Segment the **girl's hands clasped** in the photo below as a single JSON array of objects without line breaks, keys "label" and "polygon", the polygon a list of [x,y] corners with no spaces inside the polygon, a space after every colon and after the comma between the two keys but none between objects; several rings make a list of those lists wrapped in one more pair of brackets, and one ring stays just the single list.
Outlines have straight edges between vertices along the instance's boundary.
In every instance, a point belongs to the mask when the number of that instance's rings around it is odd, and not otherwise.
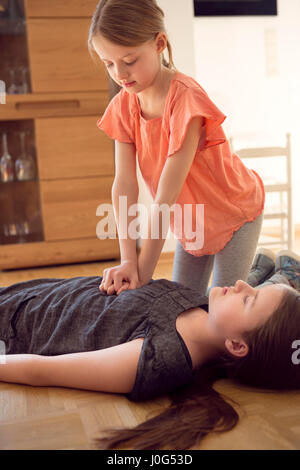
[{"label": "girl's hands clasped", "polygon": [[128,260],[123,262],[119,265],[111,268],[107,268],[103,270],[103,278],[101,283],[99,287],[100,290],[105,292],[109,295],[116,293],[118,296],[123,290],[130,289],[135,289],[141,287],[139,280],[138,275],[137,263],[133,261]]}]

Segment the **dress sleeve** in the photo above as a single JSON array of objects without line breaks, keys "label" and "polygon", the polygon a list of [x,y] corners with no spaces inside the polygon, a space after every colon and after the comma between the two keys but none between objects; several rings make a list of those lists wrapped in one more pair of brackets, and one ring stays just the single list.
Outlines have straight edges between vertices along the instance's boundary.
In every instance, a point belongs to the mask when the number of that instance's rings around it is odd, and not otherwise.
[{"label": "dress sleeve", "polygon": [[166,333],[154,333],[148,332],[145,338],[139,360],[138,365],[136,378],[134,386],[131,392],[126,395],[128,399],[135,401],[139,401],[151,399],[169,393],[173,390],[190,382],[193,376],[192,366],[189,364],[183,351],[179,339],[175,342],[167,336]]},{"label": "dress sleeve", "polygon": [[170,112],[170,134],[168,152],[168,157],[180,150],[186,135],[190,121],[195,117],[200,116],[204,117],[205,134],[205,138],[199,142],[199,148],[202,150],[212,146],[226,142],[226,137],[221,126],[226,117],[215,105],[201,88],[191,87],[187,87],[174,97],[174,104]]},{"label": "dress sleeve", "polygon": [[134,143],[134,135],[133,135],[128,102],[126,98],[122,92],[122,89],[110,102],[103,115],[97,122],[97,127],[102,130],[111,138],[118,141],[128,143]]}]

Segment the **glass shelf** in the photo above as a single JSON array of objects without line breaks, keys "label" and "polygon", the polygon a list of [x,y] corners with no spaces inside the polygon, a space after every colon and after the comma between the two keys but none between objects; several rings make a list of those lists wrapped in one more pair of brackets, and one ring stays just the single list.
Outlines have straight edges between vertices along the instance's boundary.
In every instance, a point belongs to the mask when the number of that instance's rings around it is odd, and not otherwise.
[{"label": "glass shelf", "polygon": [[0,0],[0,48],[1,52],[0,59],[0,80],[4,81],[7,95],[32,93],[27,44],[27,28],[24,10],[24,0]]},{"label": "glass shelf", "polygon": [[31,242],[44,241],[44,237],[40,207],[39,194],[39,180],[33,180],[31,181],[16,181],[8,183],[0,183],[0,204],[3,209],[0,216],[0,242],[2,245],[9,244],[26,243]]},{"label": "glass shelf", "polygon": [[[34,124],[33,120],[24,120],[20,121],[0,121],[0,159],[4,153],[9,154],[13,165],[14,181],[4,181],[0,177],[0,244],[3,245],[44,241],[44,234],[41,207],[40,198],[40,186],[37,163],[35,144],[35,139]],[[35,173],[26,174],[28,178],[33,177],[33,179],[23,180],[17,179],[17,176],[23,178],[24,173],[16,174],[16,168],[20,168],[15,162],[24,159],[24,154],[26,159],[30,155],[35,167]],[[6,134],[7,145],[3,145],[3,134]]]},{"label": "glass shelf", "polygon": [[[0,245],[4,245],[44,241],[44,236],[40,197],[40,189],[35,142],[34,119],[0,121],[0,158],[8,153],[10,157],[4,157],[5,164],[0,167]],[[7,96],[18,95],[26,95],[32,93],[27,44],[27,30],[24,0],[0,0],[0,79],[5,82]],[[11,173],[13,173],[13,181],[7,181]],[[30,168],[34,168],[34,172],[30,174]],[[10,162],[7,167],[7,158]],[[7,135],[3,139],[3,134]]]}]

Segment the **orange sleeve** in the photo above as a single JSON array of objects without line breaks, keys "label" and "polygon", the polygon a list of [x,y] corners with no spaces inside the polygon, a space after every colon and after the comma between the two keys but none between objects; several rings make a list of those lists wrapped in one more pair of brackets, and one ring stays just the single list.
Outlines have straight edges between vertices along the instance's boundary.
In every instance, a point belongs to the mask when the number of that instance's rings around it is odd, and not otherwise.
[{"label": "orange sleeve", "polygon": [[103,115],[97,122],[97,127],[102,130],[111,138],[118,141],[128,143],[134,143],[134,134],[132,128],[128,106],[123,94],[122,95],[122,89],[110,102],[105,111]]},{"label": "orange sleeve", "polygon": [[221,126],[226,117],[214,104],[204,92],[199,88],[187,88],[174,95],[174,103],[171,109],[169,122],[170,124],[170,136],[169,140],[168,157],[180,150],[187,132],[189,123],[194,117],[201,116],[205,118],[205,126],[206,136],[202,150],[214,145],[220,144],[226,141],[226,137]]}]

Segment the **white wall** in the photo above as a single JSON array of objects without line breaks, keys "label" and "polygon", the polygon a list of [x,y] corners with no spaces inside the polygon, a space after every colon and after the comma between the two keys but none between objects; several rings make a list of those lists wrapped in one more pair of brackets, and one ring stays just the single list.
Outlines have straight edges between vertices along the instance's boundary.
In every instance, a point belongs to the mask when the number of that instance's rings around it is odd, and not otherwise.
[{"label": "white wall", "polygon": [[[159,4],[166,14],[166,27],[172,45],[175,65],[182,72],[195,78],[204,88],[215,103],[228,117],[223,124],[227,137],[234,136],[236,144],[253,146],[262,144],[271,145],[285,145],[285,133],[291,133],[292,162],[293,178],[293,214],[294,224],[300,224],[300,148],[300,0],[278,0],[278,16],[250,16],[194,17],[193,0],[158,0]],[[141,192],[139,202],[150,204],[151,198],[139,175]],[[176,241],[172,236],[164,245],[163,251],[173,251]]]},{"label": "white wall", "polygon": [[300,223],[300,160],[298,156],[300,152],[300,6],[299,0],[278,0],[278,16],[197,17],[193,19],[196,69],[196,79],[206,90],[212,99],[228,117],[222,125],[228,137],[233,136],[237,138],[236,142],[248,146],[264,144],[271,146],[278,144],[285,146],[285,133],[291,133],[293,206],[293,217],[295,225]]}]

